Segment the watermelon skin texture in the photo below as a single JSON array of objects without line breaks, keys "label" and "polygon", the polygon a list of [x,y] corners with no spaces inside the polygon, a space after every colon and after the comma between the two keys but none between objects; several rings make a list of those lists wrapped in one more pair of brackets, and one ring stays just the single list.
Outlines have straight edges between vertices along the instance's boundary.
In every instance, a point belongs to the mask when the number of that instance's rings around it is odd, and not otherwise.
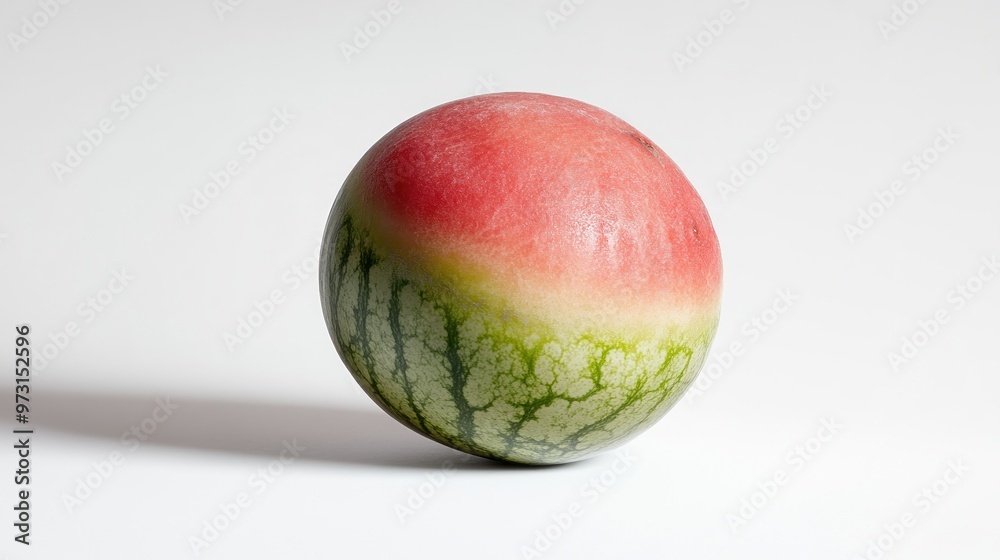
[{"label": "watermelon skin texture", "polygon": [[[418,133],[439,143],[453,125],[467,132],[470,120],[481,122],[495,104],[519,103],[531,111],[535,102],[565,104],[576,112],[578,102],[534,94],[496,94],[494,102],[466,109],[472,116],[462,122],[463,113],[435,114],[439,107],[407,121],[374,146],[348,177],[331,211],[321,249],[320,290],[325,320],[338,353],[363,390],[386,412],[411,429],[442,444],[481,457],[522,464],[557,464],[583,459],[624,443],[656,422],[678,401],[703,366],[718,324],[722,261],[711,225],[696,194],[661,151],[655,162],[667,170],[671,188],[697,199],[697,204],[663,209],[664,237],[674,244],[673,254],[693,258],[692,273],[671,283],[659,278],[635,281],[647,288],[616,297],[600,291],[608,283],[564,281],[558,268],[527,256],[523,267],[512,266],[494,246],[509,243],[511,224],[506,214],[494,212],[483,218],[482,228],[490,229],[492,219],[505,225],[499,237],[466,241],[461,230],[448,231],[418,215],[410,221],[406,206],[427,193],[399,191],[459,187],[471,175],[446,158],[424,157],[417,166],[392,159]],[[442,173],[441,167],[459,177],[459,182],[439,187],[419,185],[419,178]],[[699,246],[682,246],[684,237],[670,227],[693,221]],[[609,270],[605,261],[597,272],[584,270],[577,274],[588,280]],[[490,165],[489,160],[456,157],[464,165]],[[617,274],[639,268],[616,260]],[[469,203],[469,197],[458,197],[454,203],[438,198],[438,205]],[[554,220],[540,220],[542,226],[524,225],[521,219],[513,227],[545,227]],[[660,150],[644,139],[636,149]],[[441,107],[454,109],[461,101]],[[572,197],[574,185],[564,187]]]}]

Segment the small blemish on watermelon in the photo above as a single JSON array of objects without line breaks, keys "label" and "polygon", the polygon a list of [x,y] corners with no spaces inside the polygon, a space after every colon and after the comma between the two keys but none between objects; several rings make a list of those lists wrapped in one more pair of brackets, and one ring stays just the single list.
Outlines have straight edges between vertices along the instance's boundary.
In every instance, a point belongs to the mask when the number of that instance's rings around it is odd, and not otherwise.
[{"label": "small blemish on watermelon", "polygon": [[631,137],[638,141],[647,151],[655,157],[658,162],[662,166],[664,165],[662,160],[658,152],[654,146],[647,140],[641,136],[633,132],[629,131],[625,131],[626,134]]}]

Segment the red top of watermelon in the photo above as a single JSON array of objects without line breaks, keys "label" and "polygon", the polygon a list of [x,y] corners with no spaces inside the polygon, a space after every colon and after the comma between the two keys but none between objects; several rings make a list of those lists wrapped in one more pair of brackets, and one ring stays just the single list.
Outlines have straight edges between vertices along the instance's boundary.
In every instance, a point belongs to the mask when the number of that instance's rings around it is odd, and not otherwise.
[{"label": "red top of watermelon", "polygon": [[375,205],[394,238],[415,248],[473,269],[522,294],[558,299],[567,295],[582,304],[595,298],[610,298],[626,307],[654,304],[703,309],[717,305],[721,287],[721,260],[718,240],[701,199],[675,163],[650,140],[622,120],[598,108],[574,100],[539,94],[509,93],[475,97],[438,106],[403,123],[374,146],[365,158],[360,177],[364,198]]}]

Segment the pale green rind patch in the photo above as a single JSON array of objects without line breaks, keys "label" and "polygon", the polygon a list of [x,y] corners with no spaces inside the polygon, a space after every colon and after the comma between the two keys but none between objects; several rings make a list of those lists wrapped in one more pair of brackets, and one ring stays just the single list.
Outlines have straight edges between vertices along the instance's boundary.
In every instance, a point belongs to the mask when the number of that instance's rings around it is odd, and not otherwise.
[{"label": "pale green rind patch", "polygon": [[717,325],[717,313],[711,310],[698,324],[667,325],[655,332],[611,333],[583,327],[569,331],[525,313],[514,319],[503,310],[462,296],[460,291],[411,269],[406,261],[375,246],[369,232],[349,215],[344,200],[338,200],[326,230],[321,263],[321,294],[327,322],[341,356],[362,387],[383,409],[414,430],[456,449],[494,459],[533,464],[561,463],[583,458],[631,438],[659,419],[678,400],[702,366]]}]

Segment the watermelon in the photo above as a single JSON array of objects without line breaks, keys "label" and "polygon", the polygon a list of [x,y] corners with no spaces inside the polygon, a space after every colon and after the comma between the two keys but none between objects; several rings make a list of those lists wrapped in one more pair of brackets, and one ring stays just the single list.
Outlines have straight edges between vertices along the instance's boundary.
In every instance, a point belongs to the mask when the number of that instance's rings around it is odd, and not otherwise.
[{"label": "watermelon", "polygon": [[682,395],[701,368],[717,328],[721,294],[721,256],[717,238],[703,201],[673,161],[648,138],[612,114],[576,100],[533,93],[502,93],[464,99],[430,109],[401,124],[378,141],[350,172],[330,212],[321,248],[320,287],[324,316],[337,352],[362,388],[381,408],[404,425],[440,443],[477,456],[523,464],[557,464],[583,459],[624,443],[658,421]]}]

